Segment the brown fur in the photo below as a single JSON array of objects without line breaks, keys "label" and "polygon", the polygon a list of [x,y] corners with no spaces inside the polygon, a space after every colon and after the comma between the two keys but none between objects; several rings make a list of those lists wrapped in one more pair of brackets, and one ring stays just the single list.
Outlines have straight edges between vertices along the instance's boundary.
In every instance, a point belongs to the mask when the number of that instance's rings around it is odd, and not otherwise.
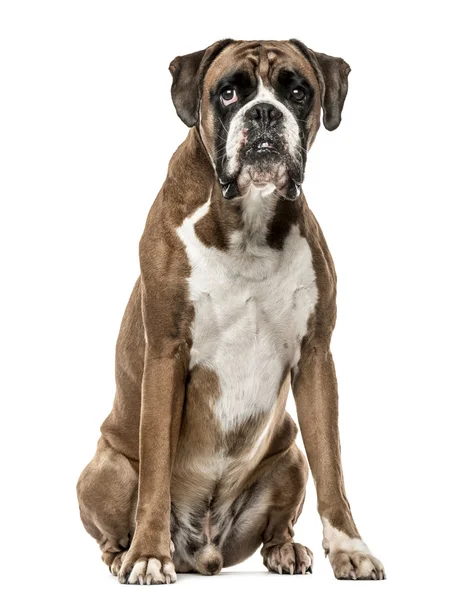
[{"label": "brown fur", "polygon": [[[295,42],[222,42],[201,53],[175,59],[170,68],[174,77],[172,92],[179,115],[191,124],[197,117],[192,95],[186,89],[199,76],[202,85],[200,127],[193,127],[170,161],[167,178],[151,209],[140,244],[141,273],[125,311],[116,349],[116,393],[113,409],[102,426],[96,455],[81,475],[77,486],[81,516],[86,529],[100,544],[105,563],[125,582],[136,560],[157,557],[164,566],[174,562],[177,571],[197,570],[208,575],[245,559],[263,542],[263,559],[270,571],[305,572],[311,562],[311,551],[293,541],[293,527],[303,506],[307,476],[306,460],[295,445],[296,426],[284,409],[291,377],[287,372],[281,381],[272,427],[254,457],[250,457],[245,440],[257,438],[267,423],[267,414],[251,418],[227,435],[222,434],[212,410],[220,389],[216,372],[198,366],[188,371],[194,309],[188,297],[189,263],[175,229],[210,197],[212,207],[195,229],[202,243],[226,251],[229,233],[242,226],[238,204],[224,201],[209,156],[214,151],[211,109],[207,99],[213,86],[235,61],[268,81],[282,66],[294,64],[319,92],[309,119],[309,146],[313,142],[320,123],[322,77],[302,50]],[[335,321],[336,278],[332,260],[319,227],[302,193],[296,202],[280,202],[270,225],[266,243],[280,251],[292,224],[298,224],[311,249],[320,297],[306,335],[293,385],[302,435],[317,488],[319,512],[335,527],[353,537],[359,537],[344,493],[337,423],[337,387],[329,344]],[[193,469],[193,456],[209,461],[222,450],[228,461],[223,480],[215,484],[211,473]],[[186,508],[195,524],[181,523]],[[248,529],[242,523],[248,510],[252,518]],[[179,86],[185,84],[185,96],[179,94]]]}]

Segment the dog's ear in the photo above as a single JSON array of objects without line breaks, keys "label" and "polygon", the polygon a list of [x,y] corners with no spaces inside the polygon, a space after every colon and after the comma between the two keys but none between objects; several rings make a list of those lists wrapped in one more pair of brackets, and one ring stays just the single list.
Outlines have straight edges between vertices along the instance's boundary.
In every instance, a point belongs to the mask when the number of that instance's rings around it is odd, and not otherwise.
[{"label": "dog's ear", "polygon": [[314,69],[320,84],[322,97],[321,101],[323,112],[323,122],[326,129],[331,131],[337,128],[341,121],[341,115],[348,90],[348,76],[351,70],[350,66],[341,58],[334,57],[321,53],[315,52],[311,50],[301,42],[297,40],[290,40],[306,57],[309,61]]},{"label": "dog's ear", "polygon": [[320,67],[324,82],[324,89],[322,101],[323,111],[323,120],[325,128],[331,131],[337,128],[340,124],[342,111],[348,90],[348,76],[351,70],[350,66],[341,58],[332,57],[322,53],[312,52]]},{"label": "dog's ear", "polygon": [[204,76],[211,63],[224,48],[234,40],[226,39],[217,42],[206,49],[182,56],[176,57],[170,64],[169,69],[173,78],[173,82],[171,88],[171,96],[178,115],[181,119],[188,127],[192,127],[197,123],[199,116],[199,110],[201,86]]}]

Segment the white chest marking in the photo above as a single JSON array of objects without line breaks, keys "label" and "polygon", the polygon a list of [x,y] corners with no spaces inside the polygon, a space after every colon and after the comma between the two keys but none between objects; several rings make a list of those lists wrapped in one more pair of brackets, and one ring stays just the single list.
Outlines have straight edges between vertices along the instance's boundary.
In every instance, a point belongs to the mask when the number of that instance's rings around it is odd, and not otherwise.
[{"label": "white chest marking", "polygon": [[[213,370],[218,377],[221,392],[214,408],[223,429],[227,431],[251,416],[270,411],[276,402],[282,377],[286,368],[294,368],[300,358],[300,344],[307,330],[308,320],[316,304],[317,292],[310,248],[306,240],[300,234],[297,226],[293,226],[285,241],[281,251],[257,243],[255,234],[244,235],[238,231],[232,237],[230,250],[224,251],[205,246],[196,235],[194,225],[208,212],[209,201],[184,221],[178,231],[179,238],[184,242],[191,269],[189,281],[189,294],[195,308],[195,317],[192,328],[193,342],[190,359],[190,368],[201,364]],[[245,232],[256,219],[253,214],[245,211]],[[245,202],[256,202],[252,197]]]}]

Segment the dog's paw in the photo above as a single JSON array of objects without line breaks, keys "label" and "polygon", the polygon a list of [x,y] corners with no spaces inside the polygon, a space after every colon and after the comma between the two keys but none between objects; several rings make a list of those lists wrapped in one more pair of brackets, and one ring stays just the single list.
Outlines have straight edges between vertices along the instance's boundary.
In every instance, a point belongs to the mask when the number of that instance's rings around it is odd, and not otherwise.
[{"label": "dog's paw", "polygon": [[329,558],[334,574],[337,579],[355,580],[380,580],[385,579],[385,575],[384,568],[381,562],[371,554],[366,544],[359,538],[350,537],[343,532],[332,526],[326,518],[323,519],[324,531],[323,547],[326,554]]},{"label": "dog's paw", "polygon": [[385,579],[385,575],[384,568],[381,562],[370,553],[360,552],[342,551],[338,550],[334,554],[330,555],[330,560],[334,574],[337,579],[355,580],[381,580]]},{"label": "dog's paw", "polygon": [[110,566],[109,567],[110,571],[113,575],[118,577],[123,563],[125,559],[126,553],[126,551],[123,552],[116,555],[115,556]]},{"label": "dog's paw", "polygon": [[270,571],[281,574],[285,573],[292,574],[304,574],[308,572],[312,572],[313,562],[313,555],[309,548],[297,543],[284,543],[286,544],[276,545],[262,550],[262,553],[265,565]]},{"label": "dog's paw", "polygon": [[159,559],[155,557],[148,558],[143,556],[137,560],[132,564],[128,564],[126,560],[121,567],[118,578],[120,583],[126,584],[154,585],[174,583],[177,578],[173,562],[167,558],[163,558]]}]

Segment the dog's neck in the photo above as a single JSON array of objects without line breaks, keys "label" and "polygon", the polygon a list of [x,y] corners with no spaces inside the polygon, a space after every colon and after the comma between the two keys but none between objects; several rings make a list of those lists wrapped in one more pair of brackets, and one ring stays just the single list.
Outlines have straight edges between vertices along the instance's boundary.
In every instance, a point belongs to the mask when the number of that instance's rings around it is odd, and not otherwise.
[{"label": "dog's neck", "polygon": [[285,238],[292,226],[301,220],[304,199],[302,195],[295,201],[282,199],[272,185],[259,188],[252,185],[247,194],[241,197],[228,200],[224,198],[210,157],[196,128],[192,128],[185,141],[174,154],[170,163],[166,185],[173,187],[171,197],[179,199],[178,206],[174,207],[179,221],[207,203],[207,210],[196,226],[196,231],[200,239],[208,246],[215,246],[222,250],[232,250],[256,254],[266,247],[281,249]]}]

